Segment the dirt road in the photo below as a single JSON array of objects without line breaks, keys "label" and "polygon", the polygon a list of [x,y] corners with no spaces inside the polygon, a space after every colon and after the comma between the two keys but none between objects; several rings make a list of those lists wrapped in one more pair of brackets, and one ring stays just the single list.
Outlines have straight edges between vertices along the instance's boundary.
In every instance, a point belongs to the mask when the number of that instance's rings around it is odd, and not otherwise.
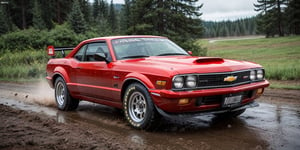
[{"label": "dirt road", "polygon": [[81,102],[78,109],[73,112],[63,112],[56,109],[52,90],[48,86],[44,81],[39,83],[25,83],[21,84],[13,83],[0,83],[0,149],[110,149],[202,149],[206,150],[213,149],[253,149],[257,150],[264,149],[300,149],[300,92],[291,90],[267,90],[264,96],[259,99],[260,107],[248,109],[244,114],[237,118],[228,120],[211,116],[202,116],[186,119],[163,119],[161,127],[152,132],[148,132],[136,130],[128,126],[122,114],[113,108],[86,102]]}]

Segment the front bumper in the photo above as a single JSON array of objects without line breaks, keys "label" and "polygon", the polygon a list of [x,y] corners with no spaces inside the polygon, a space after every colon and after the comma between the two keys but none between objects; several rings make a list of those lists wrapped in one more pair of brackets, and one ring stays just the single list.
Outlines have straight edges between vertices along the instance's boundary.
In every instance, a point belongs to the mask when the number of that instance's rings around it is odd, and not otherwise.
[{"label": "front bumper", "polygon": [[[232,87],[225,88],[207,89],[198,90],[190,91],[183,91],[161,90],[149,90],[152,98],[157,108],[167,113],[183,113],[206,112],[218,110],[222,109],[224,110],[228,109],[229,110],[233,108],[223,108],[222,103],[224,96],[227,95],[242,94],[243,96],[242,100],[239,106],[234,107],[241,107],[251,103],[263,93],[264,88],[269,86],[269,82],[266,80],[264,81]],[[188,99],[189,102],[183,105],[178,103],[180,99]],[[212,102],[204,103],[198,103],[201,102],[201,99],[207,99],[212,99]],[[258,90],[263,90],[259,93]]]}]

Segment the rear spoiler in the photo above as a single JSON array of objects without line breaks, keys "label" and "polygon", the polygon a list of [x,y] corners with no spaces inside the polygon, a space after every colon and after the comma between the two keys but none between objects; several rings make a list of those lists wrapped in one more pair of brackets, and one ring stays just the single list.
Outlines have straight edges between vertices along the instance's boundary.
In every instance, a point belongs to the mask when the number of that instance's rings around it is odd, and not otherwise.
[{"label": "rear spoiler", "polygon": [[72,50],[76,47],[55,47],[51,45],[47,47],[47,51],[48,55],[52,57],[53,58],[55,58],[55,51],[61,51],[62,56],[65,57],[65,50]]}]

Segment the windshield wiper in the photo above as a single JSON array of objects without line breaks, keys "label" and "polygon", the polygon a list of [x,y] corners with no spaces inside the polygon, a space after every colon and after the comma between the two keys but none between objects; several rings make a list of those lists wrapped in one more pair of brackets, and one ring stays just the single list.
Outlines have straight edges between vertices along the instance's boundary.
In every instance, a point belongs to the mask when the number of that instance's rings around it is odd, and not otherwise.
[{"label": "windshield wiper", "polygon": [[147,55],[135,55],[131,56],[128,56],[122,57],[123,59],[130,58],[137,58],[150,57]]},{"label": "windshield wiper", "polygon": [[180,53],[163,53],[156,56],[163,56],[176,55],[186,55],[188,54]]}]

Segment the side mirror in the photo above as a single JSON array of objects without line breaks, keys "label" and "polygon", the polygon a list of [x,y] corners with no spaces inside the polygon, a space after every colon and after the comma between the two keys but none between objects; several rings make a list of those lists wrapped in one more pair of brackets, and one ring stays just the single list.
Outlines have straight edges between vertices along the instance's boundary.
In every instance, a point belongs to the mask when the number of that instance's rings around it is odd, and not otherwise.
[{"label": "side mirror", "polygon": [[191,51],[187,51],[189,55],[192,55],[194,53]]},{"label": "side mirror", "polygon": [[96,53],[93,55],[95,60],[98,61],[105,61],[107,64],[111,62],[108,60],[107,61],[107,57],[105,53]]}]

